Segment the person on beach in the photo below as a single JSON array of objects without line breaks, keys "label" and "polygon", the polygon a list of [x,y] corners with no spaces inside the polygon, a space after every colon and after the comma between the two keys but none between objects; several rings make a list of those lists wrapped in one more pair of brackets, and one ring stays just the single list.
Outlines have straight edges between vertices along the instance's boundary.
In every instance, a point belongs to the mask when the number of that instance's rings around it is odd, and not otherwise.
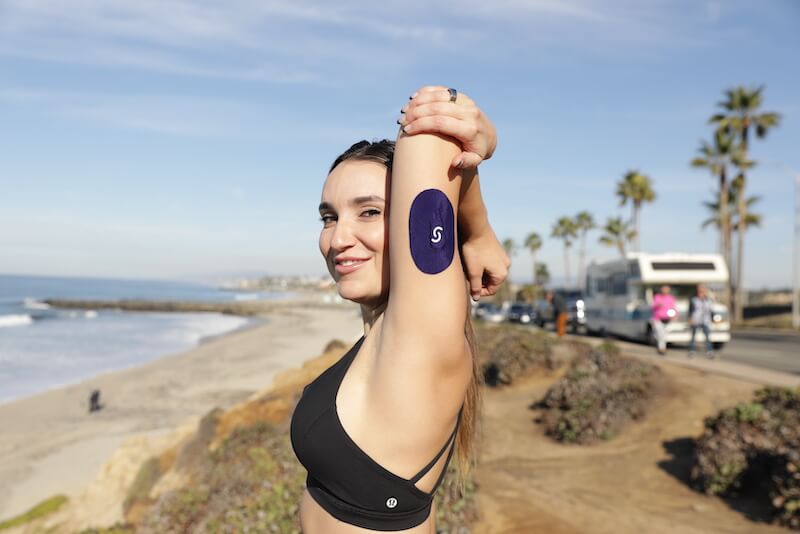
[{"label": "person on beach", "polygon": [[697,329],[702,330],[705,337],[706,356],[712,359],[715,357],[713,349],[713,345],[710,339],[710,327],[712,320],[712,315],[713,301],[709,295],[707,289],[702,283],[697,286],[697,295],[691,299],[688,312],[691,331],[691,336],[688,351],[688,355],[691,359],[695,354],[695,340]]},{"label": "person on beach", "polygon": [[445,87],[427,86],[417,91],[403,107],[397,141],[356,142],[334,161],[323,187],[319,209],[322,224],[319,247],[341,297],[360,304],[365,333],[341,359],[306,386],[293,414],[290,433],[295,454],[309,473],[300,508],[300,523],[305,534],[332,534],[371,531],[397,531],[429,534],[435,532],[432,500],[454,452],[461,468],[468,469],[472,459],[479,406],[479,371],[470,316],[469,294],[474,299],[494,294],[506,277],[511,262],[492,230],[480,192],[477,165],[492,155],[497,141],[494,126],[467,95]]},{"label": "person on beach", "polygon": [[666,353],[666,325],[677,316],[676,300],[671,293],[671,288],[667,285],[663,285],[660,289],[660,293],[654,294],[652,304],[652,316],[651,323],[656,342],[658,353],[662,355]]}]

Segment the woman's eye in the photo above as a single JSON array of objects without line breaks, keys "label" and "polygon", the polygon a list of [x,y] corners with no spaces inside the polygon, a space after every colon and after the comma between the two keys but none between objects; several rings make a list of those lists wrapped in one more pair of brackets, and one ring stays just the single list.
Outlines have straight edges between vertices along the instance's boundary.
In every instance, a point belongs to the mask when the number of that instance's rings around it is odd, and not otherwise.
[{"label": "woman's eye", "polygon": [[321,222],[326,225],[336,220],[336,216],[329,214],[325,214],[320,217]]},{"label": "woman's eye", "polygon": [[362,216],[369,217],[373,217],[381,214],[380,210],[376,209],[369,209],[362,212]]}]

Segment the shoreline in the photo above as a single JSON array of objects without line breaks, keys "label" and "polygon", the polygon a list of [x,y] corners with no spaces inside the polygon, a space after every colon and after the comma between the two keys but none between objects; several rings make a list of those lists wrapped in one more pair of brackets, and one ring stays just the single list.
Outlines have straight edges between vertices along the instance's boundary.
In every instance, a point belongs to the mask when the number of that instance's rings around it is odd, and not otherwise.
[{"label": "shoreline", "polygon": [[119,367],[104,370],[76,378],[67,379],[62,382],[49,385],[44,389],[27,392],[18,397],[4,398],[0,397],[0,407],[21,400],[54,390],[65,388],[89,381],[106,374],[134,368],[170,355],[191,350],[209,341],[263,324],[267,319],[265,314],[255,315],[232,316],[217,312],[163,311],[155,311],[151,312],[124,312],[126,313],[167,314],[188,317],[198,315],[214,316],[221,318],[225,317],[241,319],[242,323],[227,330],[217,333],[211,333],[201,336],[191,344],[183,348],[171,350],[164,348],[164,352],[156,351],[151,358],[138,361],[132,361]]},{"label": "shoreline", "polygon": [[[331,339],[338,338],[348,342],[360,335],[362,327],[357,308],[350,306],[315,306],[307,301],[283,304],[252,318],[255,324],[248,324],[227,333],[204,339],[191,349],[128,368],[104,373],[77,383],[0,404],[0,427],[4,430],[0,447],[0,519],[12,517],[58,492],[74,497],[89,484],[116,450],[131,438],[156,443],[183,426],[194,424],[214,407],[227,408],[271,386],[276,374],[288,368],[300,366],[306,360],[320,353]],[[103,410],[91,414],[87,410],[88,393],[93,389],[101,389]]]}]

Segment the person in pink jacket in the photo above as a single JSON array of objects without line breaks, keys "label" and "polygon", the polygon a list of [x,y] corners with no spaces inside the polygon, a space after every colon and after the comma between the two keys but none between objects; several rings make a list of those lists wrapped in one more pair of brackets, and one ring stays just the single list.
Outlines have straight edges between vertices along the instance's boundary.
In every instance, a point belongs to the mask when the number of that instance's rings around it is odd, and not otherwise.
[{"label": "person in pink jacket", "polygon": [[667,284],[661,287],[660,292],[654,295],[652,305],[652,326],[656,341],[658,353],[662,355],[666,353],[666,325],[673,319],[677,317],[676,301],[674,297],[670,292],[670,288]]}]

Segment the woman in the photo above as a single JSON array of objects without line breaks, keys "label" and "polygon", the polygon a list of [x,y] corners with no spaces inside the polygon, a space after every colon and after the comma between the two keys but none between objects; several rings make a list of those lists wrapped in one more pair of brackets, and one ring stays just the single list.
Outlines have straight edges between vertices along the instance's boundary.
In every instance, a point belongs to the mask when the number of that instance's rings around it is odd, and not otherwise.
[{"label": "woman", "polygon": [[666,327],[669,322],[677,316],[676,300],[671,293],[671,288],[667,285],[663,285],[660,289],[660,293],[654,294],[652,302],[652,327],[655,337],[658,353],[662,355],[666,354],[667,343],[666,340]]},{"label": "woman", "polygon": [[327,534],[387,531],[435,533],[432,497],[456,448],[460,463],[468,465],[478,408],[478,386],[465,277],[473,298],[493,294],[506,277],[509,260],[489,225],[474,167],[492,154],[496,140],[493,126],[467,96],[443,87],[423,87],[406,103],[396,146],[389,141],[357,143],[335,160],[322,190],[320,250],[343,298],[360,303],[365,334],[342,359],[306,387],[292,418],[291,438],[296,454],[308,471],[307,488],[300,507],[301,526],[306,534]]}]

